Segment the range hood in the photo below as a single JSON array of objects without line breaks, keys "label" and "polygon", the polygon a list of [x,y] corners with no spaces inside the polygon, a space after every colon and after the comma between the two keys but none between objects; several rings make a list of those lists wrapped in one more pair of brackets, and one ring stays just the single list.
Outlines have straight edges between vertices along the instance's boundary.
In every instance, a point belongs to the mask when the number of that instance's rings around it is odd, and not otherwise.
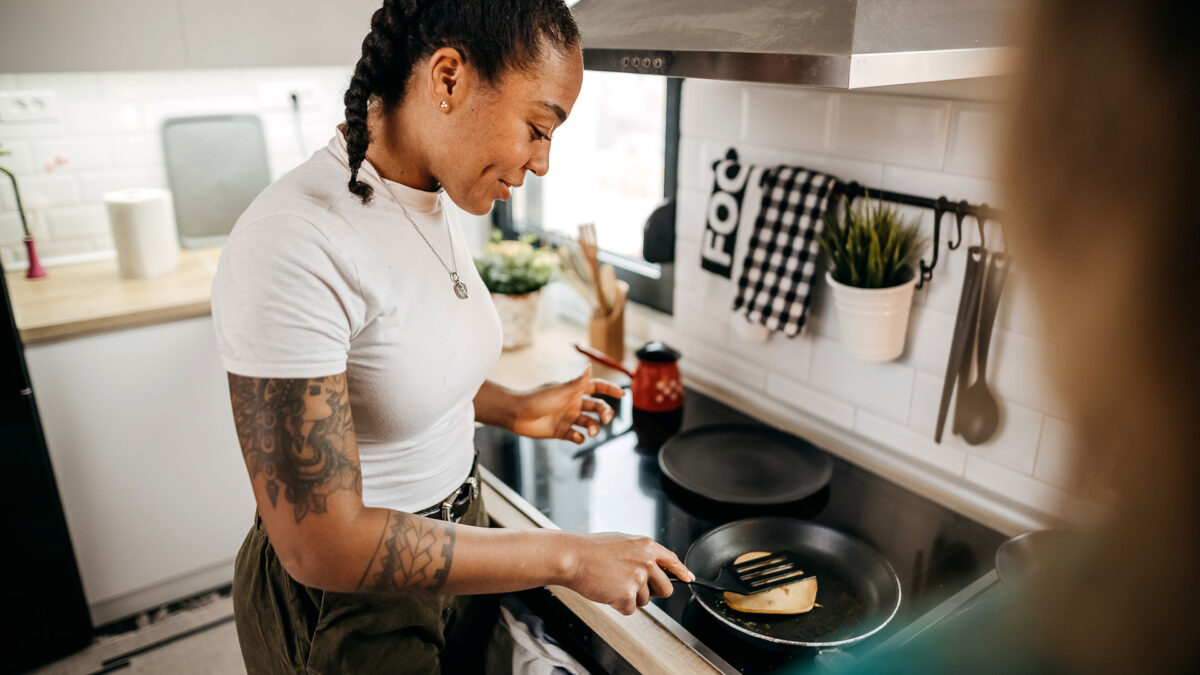
[{"label": "range hood", "polygon": [[582,34],[586,69],[697,78],[807,85],[849,89],[1002,75],[1007,72],[1010,54],[1006,29],[1020,0],[581,0],[571,7]]}]

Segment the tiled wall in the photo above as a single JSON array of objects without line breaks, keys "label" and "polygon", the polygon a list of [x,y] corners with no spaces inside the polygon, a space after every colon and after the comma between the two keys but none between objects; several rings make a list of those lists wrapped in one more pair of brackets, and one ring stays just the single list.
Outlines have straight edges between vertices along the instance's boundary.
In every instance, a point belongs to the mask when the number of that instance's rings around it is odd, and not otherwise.
[{"label": "tiled wall", "polygon": [[[295,68],[41,74],[0,74],[0,91],[54,91],[62,116],[50,123],[0,123],[0,146],[14,154],[0,158],[0,164],[17,176],[40,256],[45,258],[111,251],[112,245],[102,194],[111,190],[140,187],[168,187],[159,134],[162,121],[168,117],[228,113],[257,113],[262,120],[273,178],[281,175],[327,143],[343,114],[342,98],[352,70],[349,66]],[[24,263],[23,234],[10,187],[0,184],[0,258],[7,267]],[[299,91],[301,106],[298,125],[287,94]],[[41,215],[30,210],[43,200],[47,207]],[[67,162],[54,169],[58,156]]]},{"label": "tiled wall", "polygon": [[[674,336],[683,343],[687,361],[767,398],[800,409],[880,445],[910,462],[914,470],[957,481],[972,491],[987,491],[1044,513],[1068,513],[1084,507],[1080,487],[1068,470],[1074,432],[1043,368],[1043,334],[1017,264],[1009,280],[993,340],[989,368],[990,379],[1002,400],[1004,424],[990,443],[972,448],[948,432],[939,446],[932,439],[965,265],[964,247],[955,252],[943,246],[933,282],[916,295],[905,354],[896,362],[870,365],[847,358],[839,345],[836,312],[824,282],[819,285],[807,334],[792,340],[776,334],[765,346],[746,342],[735,328],[744,319],[731,315],[732,283],[699,268],[700,241],[712,176],[711,163],[733,145],[743,161],[770,165],[785,163],[819,169],[866,186],[920,195],[998,204],[999,189],[992,177],[993,146],[998,127],[998,108],[992,103],[691,80],[683,88]],[[905,213],[920,217],[931,234],[933,212],[904,208]],[[974,221],[967,219],[969,241],[979,240]],[[989,227],[989,243],[999,236]]]}]

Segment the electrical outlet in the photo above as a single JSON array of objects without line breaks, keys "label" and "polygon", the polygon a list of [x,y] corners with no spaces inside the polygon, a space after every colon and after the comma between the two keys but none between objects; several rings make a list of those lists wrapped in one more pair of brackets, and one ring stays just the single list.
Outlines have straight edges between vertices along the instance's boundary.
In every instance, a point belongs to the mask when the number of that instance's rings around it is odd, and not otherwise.
[{"label": "electrical outlet", "polygon": [[57,96],[53,91],[7,91],[0,93],[0,122],[7,123],[50,122],[61,119]]},{"label": "electrical outlet", "polygon": [[282,108],[292,110],[291,94],[296,94],[300,110],[319,110],[324,103],[322,99],[323,93],[319,83],[312,81],[275,81],[260,83],[258,90],[260,102],[265,108],[277,109]]}]

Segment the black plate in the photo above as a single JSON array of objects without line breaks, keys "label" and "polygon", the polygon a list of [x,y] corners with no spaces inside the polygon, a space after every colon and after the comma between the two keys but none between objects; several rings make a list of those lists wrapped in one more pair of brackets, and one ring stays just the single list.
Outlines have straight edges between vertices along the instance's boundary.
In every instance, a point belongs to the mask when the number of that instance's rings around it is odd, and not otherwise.
[{"label": "black plate", "polygon": [[828,455],[802,439],[766,427],[737,424],[723,424],[690,429],[672,437],[662,446],[658,460],[663,475],[682,488],[708,499],[727,504],[754,506],[778,505],[798,501],[815,493],[827,484],[832,474],[832,461]]},{"label": "black plate", "polygon": [[838,647],[856,643],[879,631],[893,619],[900,605],[901,591],[898,576],[884,557],[862,541],[827,527],[794,518],[767,517],[735,521],[709,531],[697,539],[688,550],[683,563],[699,577],[714,578],[721,568],[744,552],[789,550],[800,560],[803,571],[817,575],[818,588],[816,601],[823,606],[800,615],[771,615],[736,612],[727,605],[721,592],[695,585],[689,587],[699,604],[719,621],[751,641],[778,649]]}]

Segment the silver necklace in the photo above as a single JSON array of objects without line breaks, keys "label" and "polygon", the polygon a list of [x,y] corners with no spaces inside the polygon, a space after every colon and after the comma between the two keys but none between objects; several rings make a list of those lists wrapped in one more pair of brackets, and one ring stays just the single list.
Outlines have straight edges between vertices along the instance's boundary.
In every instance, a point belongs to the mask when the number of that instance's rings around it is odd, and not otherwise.
[{"label": "silver necklace", "polygon": [[457,264],[454,249],[453,234],[450,229],[443,207],[443,221],[446,225],[446,229],[450,245],[450,256],[453,267],[447,265],[430,241],[415,222],[403,203],[385,181],[381,181],[384,186],[402,210],[403,214],[434,255],[450,277],[455,295],[460,299],[468,299],[468,289],[457,273]]}]

